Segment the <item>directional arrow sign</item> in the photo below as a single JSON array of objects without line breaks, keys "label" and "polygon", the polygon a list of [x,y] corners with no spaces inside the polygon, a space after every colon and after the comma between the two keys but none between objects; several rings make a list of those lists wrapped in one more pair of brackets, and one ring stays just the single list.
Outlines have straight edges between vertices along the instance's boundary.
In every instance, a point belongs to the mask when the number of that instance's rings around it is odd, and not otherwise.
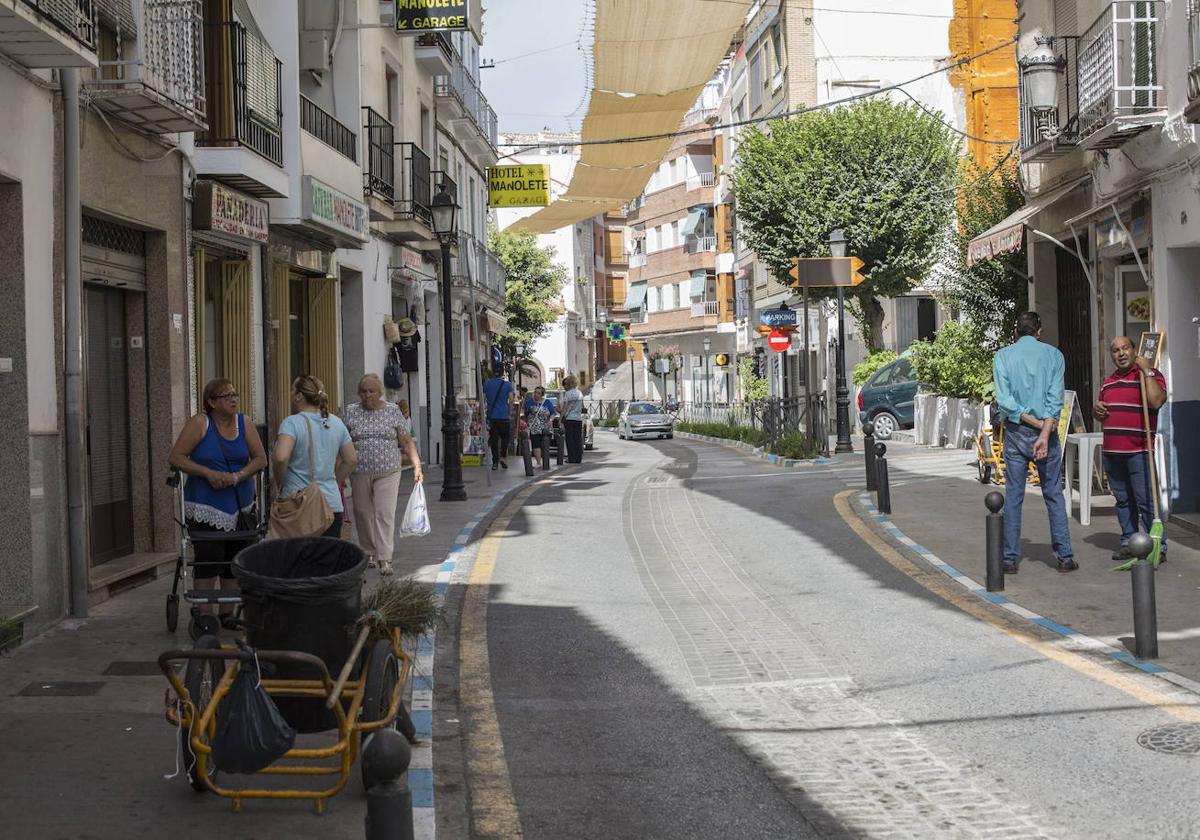
[{"label": "directional arrow sign", "polygon": [[857,272],[865,265],[861,259],[852,256],[837,258],[793,258],[794,268],[788,272],[792,281],[790,285],[795,288],[842,287],[858,286],[865,278]]}]

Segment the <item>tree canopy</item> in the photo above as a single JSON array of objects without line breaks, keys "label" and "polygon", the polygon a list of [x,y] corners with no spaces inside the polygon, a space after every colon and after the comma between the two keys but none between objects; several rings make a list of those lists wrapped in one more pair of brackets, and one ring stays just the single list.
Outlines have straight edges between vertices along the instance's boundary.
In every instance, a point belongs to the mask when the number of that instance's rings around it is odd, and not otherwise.
[{"label": "tree canopy", "polygon": [[542,337],[559,314],[553,304],[569,278],[566,267],[555,262],[555,249],[551,246],[539,246],[535,234],[526,231],[516,232],[492,228],[489,232],[489,248],[496,256],[507,274],[505,314],[508,321],[508,334],[497,342],[506,354],[512,355],[517,344],[531,345],[536,339]]},{"label": "tree canopy", "polygon": [[[828,236],[833,229],[842,228],[848,241],[848,254],[863,259],[866,281],[853,291],[851,301],[870,349],[879,349],[883,312],[877,298],[902,295],[922,283],[939,255],[939,247],[953,223],[960,148],[957,135],[941,120],[914,105],[879,99],[860,100],[845,106],[820,110],[746,130],[739,139],[733,181],[743,239],[776,278],[785,279],[795,257],[829,256]],[[818,297],[828,296],[834,290],[814,290]]]}]

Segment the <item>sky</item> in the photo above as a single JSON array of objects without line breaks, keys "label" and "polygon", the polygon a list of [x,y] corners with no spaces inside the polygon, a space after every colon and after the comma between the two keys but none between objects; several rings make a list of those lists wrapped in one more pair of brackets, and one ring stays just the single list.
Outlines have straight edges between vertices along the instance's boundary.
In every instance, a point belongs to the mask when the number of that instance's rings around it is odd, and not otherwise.
[{"label": "sky", "polygon": [[[585,112],[585,60],[577,45],[587,0],[483,0],[486,11],[484,18],[485,35],[481,58],[485,61],[495,60],[496,68],[481,70],[483,92],[498,116],[500,132],[533,132],[548,127],[556,132],[576,127]],[[583,42],[590,43],[590,31]]]}]

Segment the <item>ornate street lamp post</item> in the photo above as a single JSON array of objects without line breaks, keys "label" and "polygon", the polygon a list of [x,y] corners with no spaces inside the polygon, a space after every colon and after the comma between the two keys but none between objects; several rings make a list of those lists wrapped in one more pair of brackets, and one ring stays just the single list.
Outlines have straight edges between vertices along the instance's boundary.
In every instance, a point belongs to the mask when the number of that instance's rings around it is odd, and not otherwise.
[{"label": "ornate street lamp post", "polygon": [[709,368],[709,355],[712,343],[710,338],[705,337],[702,341],[704,353],[705,387],[705,400],[709,407],[710,412],[711,410],[712,397],[711,378]]},{"label": "ornate street lamp post", "polygon": [[451,298],[452,291],[450,247],[457,242],[457,212],[459,208],[442,183],[431,203],[434,231],[440,241],[442,261],[442,293],[445,381],[445,392],[442,416],[443,438],[443,483],[440,497],[441,501],[462,501],[467,499],[462,473],[461,454],[461,430],[455,390],[454,359]]},{"label": "ornate street lamp post", "polygon": [[[845,346],[844,291],[843,286],[837,286],[838,314],[838,339],[836,361],[836,438],[835,453],[853,453],[853,447],[851,442],[849,412],[850,401],[846,375]],[[828,238],[831,257],[842,258],[846,257],[847,243],[843,230],[839,228],[831,231]]]}]

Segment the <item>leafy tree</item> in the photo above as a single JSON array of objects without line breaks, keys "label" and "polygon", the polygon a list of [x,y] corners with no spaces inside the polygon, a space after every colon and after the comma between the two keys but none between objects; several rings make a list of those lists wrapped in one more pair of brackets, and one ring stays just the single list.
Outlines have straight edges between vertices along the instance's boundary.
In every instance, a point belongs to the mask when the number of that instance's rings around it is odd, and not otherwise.
[{"label": "leafy tree", "polygon": [[755,369],[755,359],[748,355],[742,357],[738,364],[738,376],[744,399],[750,401],[758,401],[767,399],[769,395],[769,384],[767,379],[756,374]]},{"label": "leafy tree", "polygon": [[880,350],[870,354],[853,368],[851,377],[854,385],[863,386],[871,376],[882,367],[897,358],[897,354],[889,350]]},{"label": "leafy tree", "polygon": [[516,232],[491,228],[488,235],[488,247],[496,256],[507,274],[505,313],[508,322],[508,334],[499,339],[498,344],[506,355],[515,354],[515,345],[523,343],[528,347],[537,339],[545,335],[549,326],[556,320],[558,313],[553,304],[570,277],[566,267],[555,262],[555,249],[551,246],[538,246],[536,235],[528,231]]},{"label": "leafy tree", "polygon": [[958,226],[949,228],[941,249],[941,256],[929,284],[941,302],[962,316],[983,326],[985,343],[995,349],[1009,337],[1017,314],[1027,308],[1028,291],[1025,248],[968,267],[966,261],[968,244],[971,239],[1000,222],[1025,203],[1018,180],[1017,161],[1005,159],[985,170],[969,158],[963,164],[963,186],[960,191],[958,206]]},{"label": "leafy tree", "polygon": [[[881,349],[883,310],[877,298],[902,295],[920,284],[927,276],[953,218],[960,143],[947,125],[914,105],[899,104],[883,99],[871,99],[771,122],[766,130],[748,128],[739,140],[733,179],[738,216],[745,241],[776,278],[785,279],[795,257],[829,256],[828,235],[835,227],[845,230],[849,254],[863,259],[866,281],[850,292],[851,307],[871,351]],[[819,298],[835,294],[833,289],[812,290]]]},{"label": "leafy tree", "polygon": [[931,393],[949,397],[968,398],[979,401],[989,398],[992,391],[992,363],[994,352],[987,346],[983,326],[971,321],[964,322],[946,321],[938,331],[934,340],[914,343],[909,353],[917,378]]}]

